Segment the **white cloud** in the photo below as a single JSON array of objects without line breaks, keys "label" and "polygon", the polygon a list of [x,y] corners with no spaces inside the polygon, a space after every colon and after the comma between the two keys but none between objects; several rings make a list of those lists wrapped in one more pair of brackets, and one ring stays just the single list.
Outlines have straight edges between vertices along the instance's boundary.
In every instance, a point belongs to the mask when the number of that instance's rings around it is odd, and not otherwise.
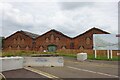
[{"label": "white cloud", "polygon": [[94,3],[94,5],[90,7],[91,6],[86,6],[86,5],[82,7],[77,8],[73,10],[73,9],[70,10],[69,8],[67,12],[63,11],[66,13],[66,16],[70,16],[67,18],[72,19],[73,19],[73,23],[70,25],[74,24],[74,28],[76,29],[76,33],[79,34],[80,32],[84,32],[84,31],[89,29],[91,27],[96,27],[100,28],[104,30],[106,30],[112,33],[117,33],[118,31],[118,14],[117,3]]},{"label": "white cloud", "polygon": [[4,4],[5,8],[4,6],[4,9],[3,13],[4,11],[3,17],[4,15],[3,20],[13,21],[18,24],[24,24],[22,25],[29,24],[31,25],[33,22],[33,16],[31,14],[22,12],[18,9],[13,7],[12,5],[8,4]]},{"label": "white cloud", "polygon": [[34,0],[36,1],[32,0],[0,0],[3,2],[36,2],[34,1],[39,2],[119,2],[119,0]]},{"label": "white cloud", "polygon": [[[67,7],[75,7],[73,8],[66,8],[66,5],[66,4],[64,4],[56,2],[32,2],[34,3],[28,2],[30,3],[25,2],[21,2],[17,3],[18,2],[13,2],[11,3],[1,3],[3,6],[4,7],[0,9],[4,9],[4,15],[0,15],[0,17],[3,16],[3,21],[4,25],[3,28],[4,34],[2,35],[6,36],[10,35],[12,32],[23,29],[23,30],[27,30],[31,32],[41,34],[51,29],[56,29],[70,36],[76,36],[79,34],[80,34],[93,27],[97,27],[104,30],[108,31],[112,33],[117,33],[118,29],[118,23],[117,19],[118,15],[117,3],[93,3],[89,5],[89,3],[85,4],[81,3],[76,3],[78,4],[73,3],[67,4],[68,6]],[[75,6],[70,6],[74,4]]]}]

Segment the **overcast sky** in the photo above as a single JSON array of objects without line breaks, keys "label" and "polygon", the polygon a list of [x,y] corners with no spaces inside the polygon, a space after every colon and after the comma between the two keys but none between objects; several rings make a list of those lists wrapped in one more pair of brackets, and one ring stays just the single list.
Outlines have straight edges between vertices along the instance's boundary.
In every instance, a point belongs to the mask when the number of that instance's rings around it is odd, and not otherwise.
[{"label": "overcast sky", "polygon": [[116,2],[3,2],[5,3],[0,3],[0,28],[1,26],[0,31],[2,30],[2,35],[6,37],[15,32],[19,30],[23,30],[27,31],[41,35],[46,32],[52,29],[55,29],[71,37],[74,37],[94,27],[99,28],[103,30],[107,31],[113,34],[119,33],[118,32],[118,3]]}]

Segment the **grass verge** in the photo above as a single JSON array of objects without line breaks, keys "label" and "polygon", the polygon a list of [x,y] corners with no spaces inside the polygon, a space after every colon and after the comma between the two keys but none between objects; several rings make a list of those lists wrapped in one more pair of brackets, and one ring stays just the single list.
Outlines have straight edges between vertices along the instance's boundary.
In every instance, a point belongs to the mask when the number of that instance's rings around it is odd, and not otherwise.
[{"label": "grass verge", "polygon": [[[2,53],[2,57],[8,56],[6,57],[15,56],[30,56],[42,54],[56,54],[60,56],[70,57],[77,58],[77,55],[75,54],[69,53],[65,53],[61,52],[63,53],[53,52],[38,52],[28,51],[30,52],[26,51],[28,52],[24,51],[19,51],[15,52],[4,52]],[[112,56],[114,57],[111,59],[107,59],[107,56],[97,56],[97,58],[95,59],[94,56],[95,55],[88,55],[88,59],[90,60],[104,60],[115,61],[120,61],[120,57],[116,56]]]}]

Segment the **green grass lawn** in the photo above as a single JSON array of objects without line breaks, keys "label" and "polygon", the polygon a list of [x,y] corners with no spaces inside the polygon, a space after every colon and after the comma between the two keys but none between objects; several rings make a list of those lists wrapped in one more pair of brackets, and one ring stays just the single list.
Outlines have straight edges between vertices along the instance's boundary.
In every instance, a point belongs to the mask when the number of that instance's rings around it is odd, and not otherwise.
[{"label": "green grass lawn", "polygon": [[57,55],[61,56],[70,57],[76,58],[77,57],[76,54],[64,54],[60,53]]},{"label": "green grass lawn", "polygon": [[1,80],[7,80],[3,78],[2,78]]},{"label": "green grass lawn", "polygon": [[0,56],[4,57],[7,56],[5,57],[16,56],[30,56],[32,54],[36,54],[33,52],[28,52],[22,51],[19,51],[15,52],[2,52],[2,55]]},{"label": "green grass lawn", "polygon": [[[8,56],[6,57],[15,56],[33,56],[41,54],[56,54],[60,56],[70,57],[77,58],[77,55],[75,54],[69,53],[65,53],[61,52],[63,53],[53,52],[32,52],[34,51],[28,52],[23,51],[20,51],[16,52],[3,52],[2,55],[3,57]],[[95,59],[94,56],[95,55],[88,55],[88,59],[90,60],[104,60],[116,61],[120,61],[120,57],[116,56],[112,56],[114,57],[111,59],[107,59],[107,56],[97,56],[97,58]]]},{"label": "green grass lawn", "polygon": [[107,56],[97,56],[97,58],[94,57],[94,55],[88,55],[88,59],[93,60],[103,60],[116,61],[120,61],[120,57],[116,56],[113,56],[112,60],[110,57],[108,60]]},{"label": "green grass lawn", "polygon": [[[97,56],[97,58],[94,57],[94,55],[86,55],[89,57],[86,57],[90,60],[103,60],[116,61],[120,61],[120,57],[116,56],[112,56],[114,57],[111,59],[107,59],[107,56]],[[70,57],[77,58],[77,55],[75,54],[60,54],[58,55],[63,56]]]}]

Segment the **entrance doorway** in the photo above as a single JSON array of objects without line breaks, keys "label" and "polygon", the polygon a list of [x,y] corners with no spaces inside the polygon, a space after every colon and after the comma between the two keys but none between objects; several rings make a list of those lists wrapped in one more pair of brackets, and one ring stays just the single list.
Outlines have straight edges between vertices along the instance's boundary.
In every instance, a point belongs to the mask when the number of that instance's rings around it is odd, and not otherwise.
[{"label": "entrance doorway", "polygon": [[55,45],[48,45],[48,51],[51,52],[55,52],[57,48],[57,46]]}]

